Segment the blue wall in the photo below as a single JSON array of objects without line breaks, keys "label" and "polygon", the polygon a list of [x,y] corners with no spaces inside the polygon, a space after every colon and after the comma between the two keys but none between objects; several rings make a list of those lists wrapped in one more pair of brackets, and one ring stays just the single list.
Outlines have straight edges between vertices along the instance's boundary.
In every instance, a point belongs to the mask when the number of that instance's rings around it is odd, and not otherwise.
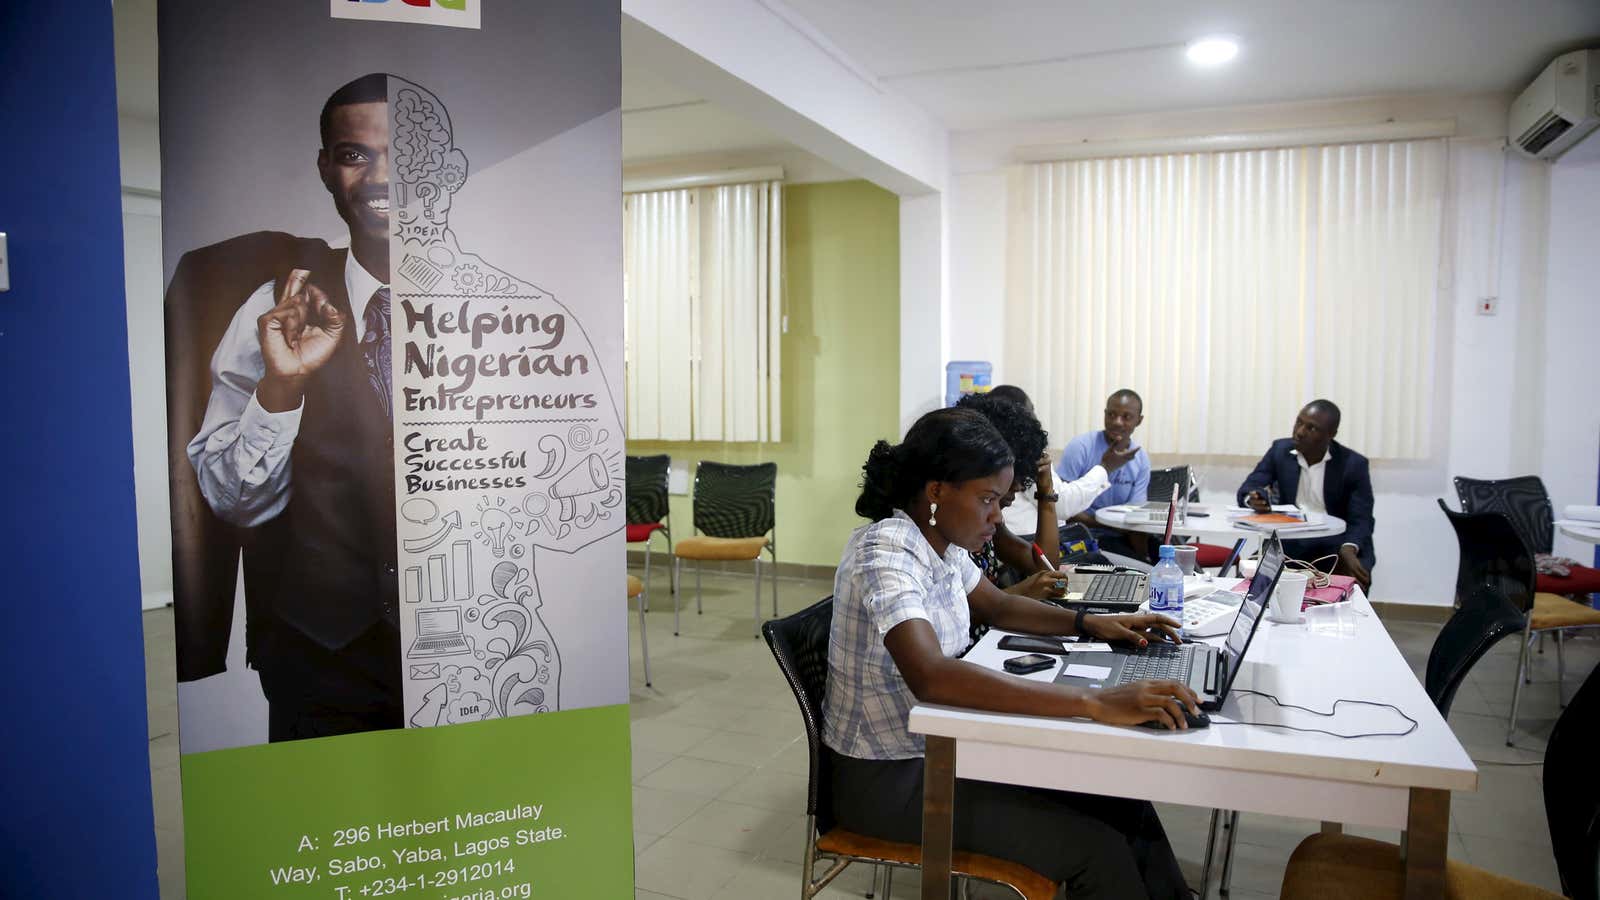
[{"label": "blue wall", "polygon": [[[0,681],[4,694],[0,830],[0,896],[35,898],[157,898],[134,499],[111,4],[108,0],[0,1],[0,229],[9,234],[13,290],[0,294],[0,498],[5,528],[0,551],[6,644],[0,652]],[[161,366],[161,348],[153,347],[139,365]]]}]

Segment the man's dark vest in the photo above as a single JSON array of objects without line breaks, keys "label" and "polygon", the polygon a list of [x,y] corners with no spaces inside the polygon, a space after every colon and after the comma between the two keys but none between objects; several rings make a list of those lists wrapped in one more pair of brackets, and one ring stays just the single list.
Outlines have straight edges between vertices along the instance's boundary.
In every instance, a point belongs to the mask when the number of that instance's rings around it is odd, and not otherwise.
[{"label": "man's dark vest", "polygon": [[[278,568],[270,603],[274,616],[330,650],[342,648],[380,620],[397,627],[396,541],[393,430],[368,379],[343,276],[346,250],[331,250],[312,268],[311,283],[323,290],[349,323],[331,360],[308,381],[300,425],[291,456],[290,497],[286,510],[265,528],[273,534],[261,546]],[[245,547],[247,578],[252,566],[253,547]]]}]

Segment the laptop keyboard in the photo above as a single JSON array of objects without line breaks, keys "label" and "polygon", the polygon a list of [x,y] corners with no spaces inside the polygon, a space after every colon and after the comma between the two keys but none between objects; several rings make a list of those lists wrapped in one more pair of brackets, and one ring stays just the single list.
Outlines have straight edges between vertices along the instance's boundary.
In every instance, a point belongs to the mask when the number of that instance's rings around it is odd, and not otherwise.
[{"label": "laptop keyboard", "polygon": [[1084,604],[1138,604],[1144,599],[1139,596],[1140,588],[1144,581],[1144,576],[1137,573],[1098,574],[1090,583],[1080,602]]},{"label": "laptop keyboard", "polygon": [[439,649],[465,643],[464,639],[457,637],[451,637],[451,638],[419,640],[414,644],[414,649],[419,650],[426,650]]},{"label": "laptop keyboard", "polygon": [[1148,679],[1160,679],[1187,682],[1193,657],[1185,648],[1166,645],[1153,645],[1127,658],[1113,683],[1121,685]]}]

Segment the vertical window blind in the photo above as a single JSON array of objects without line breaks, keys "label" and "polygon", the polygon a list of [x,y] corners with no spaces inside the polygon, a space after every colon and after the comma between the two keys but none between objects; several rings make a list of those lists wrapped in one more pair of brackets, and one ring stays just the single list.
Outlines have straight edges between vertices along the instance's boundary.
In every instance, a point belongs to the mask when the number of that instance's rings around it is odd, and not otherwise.
[{"label": "vertical window blind", "polygon": [[627,420],[629,437],[641,440],[767,442],[781,439],[780,364],[782,281],[782,183],[768,182],[626,194],[624,200],[625,323]]},{"label": "vertical window blind", "polygon": [[1377,458],[1420,458],[1428,456],[1439,264],[1448,153],[1443,139],[1070,161],[1019,166],[1012,173],[1007,247],[1008,378],[1029,389],[1051,429],[1066,435],[1099,427],[1104,398],[1119,387],[1132,387],[1146,400],[1141,443],[1162,453],[1257,455],[1271,438],[1285,435],[1298,407],[1324,396],[1343,408],[1340,439]]}]

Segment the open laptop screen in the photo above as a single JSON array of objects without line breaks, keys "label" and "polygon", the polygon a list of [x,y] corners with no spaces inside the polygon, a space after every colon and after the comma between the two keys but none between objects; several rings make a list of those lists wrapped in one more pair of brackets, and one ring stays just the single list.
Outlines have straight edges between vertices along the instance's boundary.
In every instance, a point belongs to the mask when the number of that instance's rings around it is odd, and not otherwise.
[{"label": "open laptop screen", "polygon": [[1228,685],[1239,668],[1238,661],[1244,654],[1260,619],[1268,606],[1271,594],[1275,587],[1284,561],[1284,555],[1280,541],[1274,538],[1265,543],[1262,557],[1224,646],[1224,655],[1227,659],[1227,679]]}]

